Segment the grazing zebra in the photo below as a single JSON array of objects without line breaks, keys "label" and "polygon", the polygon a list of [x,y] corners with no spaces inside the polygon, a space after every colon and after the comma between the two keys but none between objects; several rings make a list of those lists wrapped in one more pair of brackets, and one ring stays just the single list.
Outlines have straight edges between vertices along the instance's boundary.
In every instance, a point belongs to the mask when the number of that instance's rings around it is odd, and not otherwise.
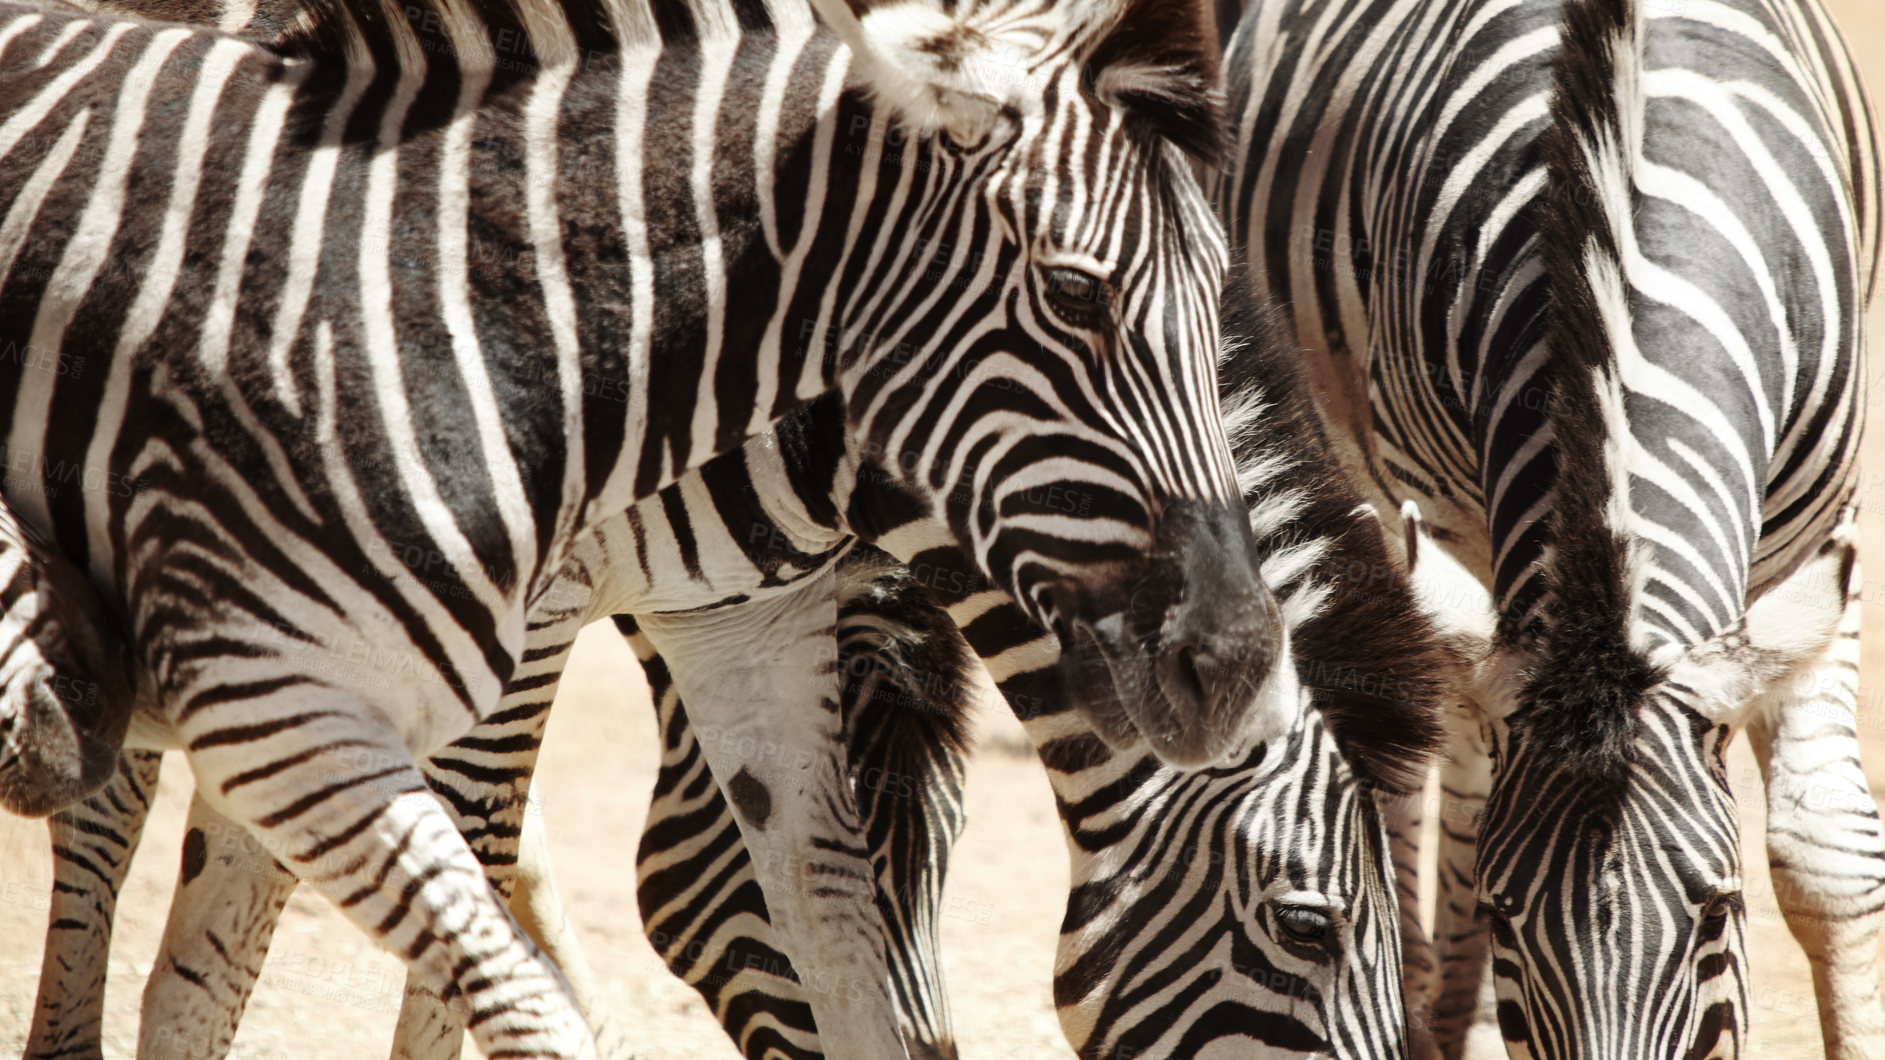
[{"label": "grazing zebra", "polygon": [[[1078,711],[1056,671],[1057,643],[939,546],[903,572],[863,559],[841,566],[844,640],[849,718],[851,754],[911,1055],[948,1055],[947,1021],[934,955],[934,923],[947,849],[960,823],[949,703],[961,701],[961,650],[924,591],[955,592],[972,642],[998,673],[1012,671],[1006,690],[1051,764],[1070,833],[1087,852],[1077,860],[1060,990],[1068,1031],[1084,1056],[1204,1054],[1249,1038],[1346,1057],[1401,1056],[1393,887],[1369,787],[1402,783],[1433,734],[1434,658],[1374,522],[1339,483],[1281,347],[1239,359],[1224,398],[1236,416],[1240,476],[1267,573],[1278,579],[1303,681],[1322,710],[1287,739],[1195,776],[1166,771],[1144,752],[1113,758]],[[725,743],[723,730],[690,726],[662,662],[635,636],[657,691],[665,753],[639,857],[644,927],[672,970],[697,988],[747,1057],[821,1055],[809,997],[774,930],[738,825],[701,759],[701,742]],[[842,450],[830,401],[782,424],[777,452],[800,456],[712,463],[680,504],[646,506],[637,550],[711,524],[739,525],[755,516],[740,499],[773,493],[754,475],[790,465],[800,485],[842,480],[845,466],[809,469],[802,458]],[[526,781],[535,740],[489,744],[472,770],[433,770],[434,782],[470,792],[480,770]],[[571,569],[558,599],[579,612],[586,607],[590,574]],[[760,527],[754,537],[783,552],[805,515]],[[182,968],[211,968],[224,954],[195,940],[194,952],[166,951]],[[212,862],[197,881],[190,905],[220,909]],[[494,846],[516,832],[483,828],[461,811],[460,824]],[[253,930],[228,928],[219,937],[253,938]],[[1238,329],[1252,326],[1243,310],[1227,319]],[[548,684],[528,694],[547,705]],[[203,936],[171,932],[184,945]],[[1168,1004],[1174,988],[1190,1003]],[[1121,806],[1144,807],[1141,821]]]},{"label": "grazing zebra", "polygon": [[1441,1046],[1459,1056],[1489,954],[1500,1029],[1513,1055],[1553,1059],[1740,1056],[1749,1021],[1738,823],[1721,756],[1744,727],[1767,776],[1769,858],[1782,911],[1812,963],[1828,1057],[1885,1056],[1876,948],[1885,900],[1885,837],[1859,765],[1855,729],[1858,614],[1850,505],[1863,409],[1861,312],[1873,289],[1880,203],[1871,114],[1839,34],[1814,0],[1265,0],[1247,9],[1226,62],[1239,143],[1218,199],[1259,283],[1290,306],[1329,420],[1382,506],[1414,502],[1408,532],[1440,572],[1426,582],[1459,619],[1448,630],[1478,652],[1461,692],[1476,714],[1458,736],[1446,786],[1465,812],[1450,813],[1437,939],[1444,982],[1434,1010]]},{"label": "grazing zebra", "polygon": [[[0,371],[7,505],[89,579],[125,630],[140,689],[131,745],[184,747],[203,791],[451,1002],[483,1047],[580,1056],[593,1045],[555,974],[510,924],[414,761],[488,718],[519,661],[534,600],[581,535],[820,393],[833,392],[900,514],[933,522],[1041,623],[1080,635],[1069,665],[1106,666],[1126,695],[1087,681],[1115,735],[1142,738],[1173,763],[1205,763],[1293,720],[1273,605],[1257,580],[1209,380],[1223,247],[1178,151],[1210,152],[1219,126],[1195,22],[1144,3],[979,7],[958,23],[899,4],[856,18],[825,0],[845,46],[794,5],[584,5],[342,1],[314,6],[279,49],[200,29],[13,4],[0,17],[1,328],[29,341]],[[765,692],[729,723],[826,757],[836,743],[835,676]],[[881,983],[851,902],[798,893],[772,911],[832,973]],[[852,823],[842,779],[826,762],[748,843],[781,850]],[[900,1049],[878,991],[815,999],[842,1051],[890,1056]],[[833,605],[741,609],[782,639],[829,640]],[[682,675],[682,643],[703,654],[732,630],[714,616],[648,631]],[[1053,513],[1028,498],[1051,487],[1084,489],[1092,511]],[[861,852],[833,844],[834,879],[867,880]]]},{"label": "grazing zebra", "polygon": [[[1437,736],[1438,678],[1443,661],[1374,518],[1344,481],[1284,347],[1263,336],[1227,363],[1221,394],[1266,581],[1278,594],[1300,680],[1316,706],[1295,731],[1237,760],[1191,774],[1168,769],[1142,751],[1114,753],[1071,705],[1057,646],[997,591],[956,576],[966,567],[943,546],[925,551],[906,569],[886,569],[847,592],[840,622],[853,658],[878,661],[846,672],[867,680],[855,693],[925,709],[939,691],[958,687],[951,624],[935,613],[932,596],[950,599],[950,613],[1024,723],[1048,770],[1072,850],[1073,883],[1056,965],[1056,1001],[1067,1037],[1082,1058],[1247,1055],[1254,1044],[1278,1053],[1347,1057],[1405,1057],[1399,986],[1398,904],[1375,794],[1404,794]],[[704,776],[691,731],[669,721],[686,715],[671,695],[660,698],[668,747],[639,855],[644,928],[676,973],[699,991],[749,1058],[818,1055],[774,1046],[777,1027],[807,1032],[804,990],[790,977],[739,845],[734,817]],[[1225,319],[1230,334],[1263,331],[1251,308],[1234,304]],[[664,674],[649,669],[658,693]]]}]

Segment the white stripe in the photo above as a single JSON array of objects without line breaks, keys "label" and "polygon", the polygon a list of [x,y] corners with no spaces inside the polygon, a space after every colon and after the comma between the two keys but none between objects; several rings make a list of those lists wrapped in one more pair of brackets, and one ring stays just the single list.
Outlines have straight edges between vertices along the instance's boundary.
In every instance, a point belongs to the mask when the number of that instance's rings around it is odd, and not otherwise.
[{"label": "white stripe", "polygon": [[246,29],[255,15],[259,0],[225,0],[226,5],[219,15],[216,24],[219,30],[229,33],[236,33]]},{"label": "white stripe", "polygon": [[0,30],[0,58],[4,57],[7,49],[17,37],[40,24],[46,16],[36,12],[26,12],[17,15]]},{"label": "white stripe", "polygon": [[584,420],[581,355],[576,327],[576,310],[566,268],[556,196],[559,180],[557,147],[561,101],[575,69],[572,63],[545,69],[536,77],[525,112],[525,151],[526,207],[535,260],[554,352],[563,414],[566,461],[556,534],[559,541],[575,526],[586,483]]},{"label": "white stripe", "polygon": [[[134,162],[146,107],[158,73],[174,49],[192,33],[179,27],[151,36],[140,59],[123,77],[112,123],[97,170],[99,176],[38,305],[28,349],[62,351],[66,331],[91,288],[111,248],[121,220],[127,182]],[[44,438],[57,372],[25,372],[15,402],[15,417],[8,443],[9,465],[21,454],[31,453],[43,461]],[[20,495],[15,507],[22,519],[46,527],[50,522],[43,492],[31,489]]]},{"label": "white stripe", "polygon": [[[729,293],[714,190],[714,156],[721,99],[737,47],[737,40],[703,38],[697,52],[697,85],[694,99],[691,186],[696,227],[699,232],[706,332],[692,418],[688,467],[700,466],[714,451],[720,411],[714,390],[722,355]],[[739,410],[728,409],[729,417],[737,417]]]},{"label": "white stripe", "polygon": [[227,39],[216,41],[202,60],[199,78],[175,150],[176,171],[165,208],[162,229],[145,278],[127,311],[114,355],[114,365],[143,346],[162,318],[176,281],[193,212],[205,155],[211,143],[211,119],[224,87],[238,62],[252,50],[244,43]]},{"label": "white stripe", "polygon": [[83,18],[75,18],[68,22],[43,49],[32,65],[34,69],[43,69],[76,37],[86,29],[98,24]]},{"label": "white stripe", "polygon": [[[479,121],[479,107],[489,83],[488,65],[462,72],[456,109],[440,147],[437,228],[441,313],[452,342],[453,353],[478,433],[483,461],[489,473],[497,510],[513,547],[512,562],[520,580],[529,576],[536,555],[536,525],[490,380],[471,305],[468,272],[471,142]],[[462,53],[471,46],[453,37],[454,53]],[[528,357],[532,351],[517,351]]]},{"label": "white stripe", "polygon": [[44,199],[74,154],[89,123],[91,111],[87,108],[79,111],[16,195],[0,227],[0,278],[7,276]]},{"label": "white stripe", "polygon": [[[797,290],[805,258],[822,223],[837,121],[837,103],[844,86],[846,65],[840,58],[850,53],[841,50],[826,67],[827,79],[821,90],[817,112],[820,116],[812,138],[812,170],[808,186],[800,240],[792,257],[782,269],[782,297],[775,311],[775,327],[781,325],[789,308],[789,293]],[[843,274],[844,259],[830,275],[817,278],[826,288],[812,337],[817,346],[805,359],[791,393],[799,399],[810,400],[826,390],[822,375],[823,347],[829,328],[835,326],[832,313],[836,290],[830,281]],[[781,369],[776,357],[760,366],[760,391],[754,414],[755,422],[766,422],[778,391],[787,381],[779,377]]]},{"label": "white stripe", "polygon": [[[393,304],[390,243],[385,235],[393,230],[395,200],[399,190],[399,143],[408,110],[424,81],[425,67],[420,58],[403,56],[401,77],[381,116],[378,148],[369,166],[366,193],[361,204],[359,264],[360,276],[361,341],[371,373],[385,437],[396,458],[392,462],[416,514],[467,590],[495,616],[511,611],[506,595],[490,582],[479,559],[459,528],[453,511],[441,496],[425,462],[407,396]],[[462,674],[482,674],[488,667],[469,637],[450,624],[454,645],[448,648]],[[501,627],[497,634],[505,650],[513,652],[520,647],[523,633],[520,618],[514,631]],[[403,589],[413,580],[411,572],[392,572]]]},{"label": "white stripe", "polygon": [[[257,108],[243,167],[235,181],[233,201],[219,258],[218,272],[199,337],[199,358],[203,357],[203,343],[226,348],[248,244],[267,184],[267,176],[289,104],[307,71],[306,64],[289,64],[278,82],[270,86]],[[110,368],[86,462],[87,468],[108,469],[111,455],[118,442],[129,397],[133,358],[116,357]],[[87,520],[94,574],[104,580],[114,566],[113,555],[104,520],[88,499]],[[291,479],[284,479],[291,499],[305,510],[307,502]],[[97,504],[105,504],[109,497],[97,497]],[[215,364],[223,362],[221,355],[214,355]]]},{"label": "white stripe", "polygon": [[[65,96],[76,83],[88,75],[102,63],[119,40],[134,27],[131,22],[114,23],[90,52],[82,59],[65,69],[28,103],[12,114],[0,128],[0,158],[9,154],[28,131],[36,127]],[[5,42],[10,42],[19,32],[37,24],[37,20],[23,20],[8,27]]]},{"label": "white stripe", "polygon": [[[825,185],[828,162],[825,154],[830,148],[830,139],[819,140],[815,135],[810,190],[801,217],[798,240],[790,250],[780,254],[780,280],[778,300],[757,353],[755,407],[747,428],[749,436],[765,429],[780,386],[782,343],[802,344],[823,337],[819,330],[807,335],[802,331],[803,321],[787,321],[791,293],[798,289],[800,271],[817,227],[822,202],[817,190]],[[767,106],[755,132],[755,194],[760,198],[762,222],[769,218],[774,243],[781,239],[777,231],[778,186],[771,176],[777,150],[777,106]],[[767,100],[783,100],[790,74],[808,39],[804,34],[788,39],[782,34],[768,83]],[[825,67],[825,81],[820,92],[820,113],[836,99],[843,86],[845,50],[839,49]]]},{"label": "white stripe", "polygon": [[[328,115],[319,145],[308,157],[298,207],[288,245],[288,269],[271,326],[267,373],[274,384],[275,396],[292,415],[300,416],[300,397],[294,390],[288,355],[301,333],[303,319],[321,260],[328,201],[346,127],[376,71],[370,55],[355,42],[350,42],[347,54],[348,79]],[[228,338],[226,325],[219,334],[206,325],[202,348],[206,369],[219,373],[225,370]],[[369,240],[385,240],[387,231],[362,230]],[[239,262],[224,261],[239,271]]]},{"label": "white stripe", "polygon": [[654,299],[652,254],[649,246],[643,183],[643,140],[647,100],[653,89],[651,81],[657,61],[655,55],[646,55],[625,63],[617,88],[615,154],[618,205],[628,272],[630,330],[624,356],[627,387],[627,410],[624,422],[624,441],[595,509],[585,516],[590,519],[611,515],[635,502],[635,478],[647,433]]}]

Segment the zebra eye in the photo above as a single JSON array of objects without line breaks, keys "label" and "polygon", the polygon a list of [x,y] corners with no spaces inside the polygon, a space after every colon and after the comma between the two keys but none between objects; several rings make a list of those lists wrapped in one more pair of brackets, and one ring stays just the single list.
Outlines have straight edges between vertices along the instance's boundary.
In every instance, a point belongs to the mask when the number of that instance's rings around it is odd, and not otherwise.
[{"label": "zebra eye", "polygon": [[1073,322],[1084,324],[1096,317],[1101,306],[1104,292],[1104,282],[1090,273],[1068,267],[1052,267],[1043,272],[1045,294],[1059,313]]},{"label": "zebra eye", "polygon": [[1334,940],[1334,923],[1325,911],[1317,908],[1304,906],[1281,906],[1276,911],[1276,920],[1283,933],[1289,938],[1298,942],[1316,945],[1326,945]]},{"label": "zebra eye", "polygon": [[1519,903],[1517,899],[1509,895],[1500,894],[1480,898],[1477,903],[1478,909],[1496,920],[1510,920],[1519,914]]},{"label": "zebra eye", "polygon": [[1703,907],[1702,914],[1704,923],[1712,928],[1718,926],[1726,920],[1739,904],[1740,900],[1738,893],[1723,893],[1714,897]]}]

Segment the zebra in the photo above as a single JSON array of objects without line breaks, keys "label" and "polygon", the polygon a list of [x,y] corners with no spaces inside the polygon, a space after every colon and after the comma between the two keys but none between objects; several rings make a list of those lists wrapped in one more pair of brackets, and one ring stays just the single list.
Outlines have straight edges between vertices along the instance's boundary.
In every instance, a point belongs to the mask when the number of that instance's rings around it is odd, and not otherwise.
[{"label": "zebra", "polygon": [[1466,717],[1451,740],[1437,942],[1443,978],[1433,1017],[1444,1054],[1459,1056],[1489,960],[1499,1028],[1513,1056],[1601,1058],[1740,1056],[1749,1020],[1738,826],[1721,755],[1743,728],[1766,774],[1769,858],[1782,911],[1812,963],[1827,1056],[1885,1055],[1876,948],[1885,897],[1885,842],[1855,743],[1858,580],[1850,509],[1863,408],[1861,311],[1876,282],[1878,167],[1870,109],[1838,32],[1815,0],[1265,0],[1247,8],[1225,61],[1237,146],[1217,191],[1231,239],[1265,291],[1287,304],[1332,432],[1378,507],[1412,504],[1401,525],[1430,574],[1422,583],[1463,655],[1456,688]]},{"label": "zebra", "polygon": [[[1070,832],[1090,854],[1078,862],[1062,963],[1069,1036],[1085,1056],[1200,1050],[1207,1039],[1253,1037],[1349,1057],[1401,1056],[1393,889],[1369,789],[1403,783],[1434,735],[1432,650],[1373,519],[1338,482],[1282,349],[1242,359],[1226,390],[1246,498],[1265,565],[1282,592],[1303,682],[1315,696],[1314,726],[1195,778],[1161,769],[1144,753],[1115,758],[1057,681],[1057,641],[984,583],[938,574],[968,569],[939,541],[909,570],[853,556],[840,567],[846,652],[847,718],[901,719],[897,728],[861,723],[851,733],[851,758],[867,828],[911,1055],[948,1055],[946,1009],[934,956],[934,923],[948,847],[960,826],[960,768],[947,720],[966,680],[951,623],[923,594],[953,590],[971,642],[997,672],[1014,671],[1005,689],[1050,763]],[[633,624],[619,617],[654,683],[665,753],[637,862],[645,930],[672,970],[697,989],[747,1056],[819,1056],[822,1044],[805,989],[774,930],[738,825],[700,753],[725,734],[690,724],[665,666]],[[646,505],[637,550],[714,522],[741,526],[753,518],[741,499],[771,492],[753,476],[767,468],[795,468],[799,485],[825,483],[845,469],[755,460],[710,463],[691,502]],[[1250,873],[1225,871],[1224,853],[1185,835],[1175,822],[1122,822],[1119,805],[1162,801],[1220,815],[1247,830]],[[1179,912],[1200,935],[1238,940],[1229,950],[1202,957],[1159,953],[1158,929],[1173,917],[1172,888],[1221,904],[1210,918]],[[477,772],[527,780],[535,740],[491,741],[472,772],[434,771],[434,781],[468,791]],[[227,959],[228,941],[206,949],[201,930],[166,932],[178,945],[159,958],[147,1000],[175,967],[200,971]],[[780,453],[826,455],[842,449],[835,416],[806,415],[780,426]],[[1159,1007],[1144,992],[1174,965],[1195,978],[1225,981],[1191,1006]],[[870,768],[918,779],[923,799],[871,799]],[[1280,939],[1284,921],[1327,932],[1320,968]],[[194,876],[194,908],[247,910],[217,890],[215,858]],[[583,611],[590,574],[570,571],[563,606]],[[484,828],[461,812],[460,827],[486,838],[480,854],[517,831]],[[778,550],[804,514],[754,535]],[[220,940],[268,938],[248,925],[216,931]],[[1104,955],[1138,947],[1142,958],[1113,968]],[[1241,330],[1262,323],[1241,307],[1226,318]],[[801,554],[825,555],[821,538],[796,544]],[[452,796],[453,805],[489,805],[496,799]],[[547,705],[552,686],[533,684],[531,695]],[[175,1008],[188,1003],[188,983],[176,984]],[[1252,898],[1250,874],[1274,892]],[[587,569],[604,572],[617,566],[599,557]],[[171,1018],[147,1004],[147,1020]]]},{"label": "zebra", "polygon": [[[1137,3],[976,8],[960,23],[899,4],[855,15],[819,0],[834,35],[797,6],[340,2],[311,7],[283,48],[190,28],[14,4],[1,23],[7,240],[0,318],[29,348],[4,367],[7,505],[83,572],[124,626],[139,685],[128,745],[184,747],[211,802],[259,834],[468,1020],[480,1045],[584,1056],[593,1044],[556,976],[510,924],[414,764],[488,715],[516,664],[534,597],[583,533],[824,391],[841,394],[845,422],[910,512],[946,528],[1040,623],[1080,634],[1073,656],[1118,674],[1125,697],[1088,681],[1116,738],[1149,740],[1166,761],[1199,765],[1289,723],[1295,706],[1271,602],[1256,578],[1208,375],[1224,246],[1179,152],[1211,152],[1220,117],[1191,24]],[[878,982],[848,913],[814,914],[820,896],[799,896],[787,931],[836,969]],[[733,720],[830,752],[830,680]],[[847,823],[842,784],[828,767],[772,832],[748,836],[760,848]],[[844,1051],[893,1055],[893,1029],[828,995],[817,1002]],[[1027,489],[1081,483],[1097,509],[1076,519],[1034,510]],[[750,619],[805,638],[829,637],[829,601]],[[340,751],[382,751],[386,766],[330,780]],[[865,879],[861,855],[837,848],[834,876]],[[394,673],[344,664],[355,651],[386,658]],[[426,576],[401,561],[409,548],[441,559]],[[692,91],[649,79],[661,68],[686,70]],[[729,314],[732,288],[766,308]],[[471,240],[501,253],[470,270]],[[254,238],[264,220],[286,247]]]},{"label": "zebra", "polygon": [[[544,874],[522,858],[538,821],[526,808],[530,776],[563,665],[582,625],[618,606],[722,609],[767,596],[815,591],[852,544],[839,530],[818,525],[831,496],[795,492],[846,475],[846,468],[789,455],[810,450],[797,425],[810,420],[842,431],[836,403],[822,398],[812,406],[821,416],[791,416],[778,432],[731,459],[715,461],[619,518],[600,524],[577,548],[536,605],[520,662],[496,711],[465,737],[431,756],[426,777],[484,866],[496,892],[518,905],[520,885],[533,890],[535,938],[544,939],[563,919]],[[185,1042],[193,1056],[227,1053],[279,915],[297,881],[275,858],[200,798],[192,806],[178,888],[161,953],[145,993],[140,1052]],[[132,752],[104,794],[55,819],[55,882],[51,922],[28,1056],[59,1057],[97,1051],[111,907],[128,865],[156,777],[157,756]],[[882,880],[885,845],[933,828],[944,848],[960,829],[960,727],[941,717],[929,742],[903,733],[923,727],[928,718],[896,719],[864,697],[844,700],[850,768],[883,770],[888,759],[907,772],[911,744],[934,757],[935,792],[919,803],[860,799],[860,836]],[[413,981],[398,1026],[399,1056],[457,1056],[461,1048],[458,1023]],[[947,1022],[930,1005],[941,989],[916,980],[892,979],[910,1050],[919,1056],[948,1035]],[[913,936],[921,934],[932,902],[891,882],[882,884],[886,923]],[[682,547],[699,552],[706,578],[660,561]],[[566,933],[550,951],[561,967],[587,964]],[[579,1001],[595,996],[586,971],[573,982]],[[815,448],[836,456],[844,451],[834,439]],[[891,944],[892,956],[915,951],[912,945]],[[648,668],[666,673],[656,656]],[[941,864],[933,878],[939,896]]]},{"label": "zebra", "polygon": [[[1181,774],[1140,751],[1116,754],[1070,706],[1054,643],[995,590],[935,575],[964,568],[941,544],[904,569],[887,566],[846,594],[841,619],[868,693],[922,711],[939,690],[960,685],[949,644],[960,634],[984,663],[1042,757],[1069,840],[1073,882],[1056,962],[1055,995],[1063,1030],[1080,1057],[1245,1055],[1254,1044],[1277,1054],[1364,1057],[1407,1056],[1399,986],[1399,903],[1377,802],[1406,800],[1438,737],[1440,677],[1448,663],[1374,515],[1343,478],[1285,346],[1260,337],[1226,362],[1221,394],[1266,581],[1278,595],[1301,682],[1316,707],[1288,737],[1211,770]],[[638,859],[643,927],[676,974],[696,988],[749,1058],[802,1055],[752,1046],[756,1030],[802,1025],[804,993],[782,963],[749,867],[741,872],[734,816],[701,781],[704,765],[658,665],[649,670],[670,739]],[[1268,322],[1234,285],[1226,332],[1267,335]],[[754,968],[732,983],[718,980],[718,970]],[[949,599],[949,621],[937,612],[933,597]]]}]

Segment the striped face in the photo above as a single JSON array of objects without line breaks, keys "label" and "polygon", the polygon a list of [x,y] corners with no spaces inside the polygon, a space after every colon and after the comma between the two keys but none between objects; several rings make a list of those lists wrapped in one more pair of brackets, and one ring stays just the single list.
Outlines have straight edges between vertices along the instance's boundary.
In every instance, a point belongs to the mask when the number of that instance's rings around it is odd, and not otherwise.
[{"label": "striped face", "polygon": [[897,224],[885,269],[913,279],[878,286],[882,297],[857,315],[870,329],[844,381],[850,425],[864,449],[863,483],[887,486],[951,531],[982,576],[1017,599],[1031,619],[1056,631],[1094,700],[1086,708],[1109,737],[1125,744],[1142,735],[1168,764],[1199,765],[1215,761],[1240,744],[1281,649],[1274,604],[1261,583],[1231,469],[1214,383],[1218,296],[1228,261],[1222,235],[1184,160],[1169,141],[1147,133],[1142,116],[1087,89],[1106,75],[1079,63],[1033,71],[1047,105],[1004,114],[975,146],[955,146],[941,133],[934,157],[963,190]]},{"label": "striped face", "polygon": [[1700,716],[1671,682],[1651,692],[1641,710],[1631,761],[1614,784],[1598,783],[1560,768],[1517,724],[1498,738],[1494,783],[1479,833],[1477,872],[1481,913],[1490,924],[1499,1024],[1512,1056],[1552,1060],[1649,1060],[1737,1056],[1746,1034],[1745,963],[1738,824],[1723,762],[1731,731]]},{"label": "striped face", "polygon": [[[1398,914],[1385,832],[1372,798],[1351,772],[1315,710],[1295,734],[1257,749],[1240,765],[1184,775],[1127,756],[1077,776],[1089,797],[1072,802],[1066,783],[1058,786],[1075,842],[1074,885],[1062,931],[1055,984],[1063,1030],[1085,1060],[1148,1056],[1219,1058],[1274,1056],[1381,1058],[1404,1055]],[[1114,841],[1095,847],[1082,838],[1090,830]]]}]

